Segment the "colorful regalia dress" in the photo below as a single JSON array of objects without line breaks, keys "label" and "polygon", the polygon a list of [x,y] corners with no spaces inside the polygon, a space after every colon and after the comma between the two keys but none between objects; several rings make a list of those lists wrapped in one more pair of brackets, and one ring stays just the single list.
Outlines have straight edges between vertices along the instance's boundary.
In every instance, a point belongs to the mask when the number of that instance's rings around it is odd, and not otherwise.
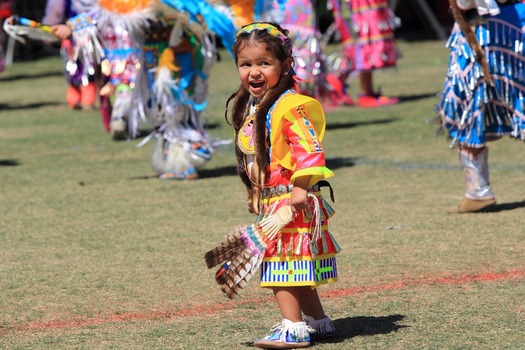
[{"label": "colorful regalia dress", "polygon": [[90,109],[94,108],[98,88],[96,79],[99,72],[100,59],[102,54],[101,49],[94,46],[85,45],[90,40],[85,40],[82,33],[88,34],[91,26],[92,33],[96,30],[88,17],[84,14],[77,16],[82,8],[77,1],[65,0],[48,0],[46,6],[46,13],[41,23],[48,25],[53,25],[66,23],[72,29],[73,39],[66,39],[61,42],[61,55],[64,60],[66,79],[68,83],[68,87],[66,95],[66,100],[70,108],[79,108]]},{"label": "colorful regalia dress", "polygon": [[102,77],[104,85],[100,90],[101,100],[101,109],[104,125],[114,140],[138,137],[147,121],[146,114],[149,97],[148,83],[144,66],[144,54],[143,50],[146,34],[149,30],[150,23],[156,20],[156,0],[98,0],[91,9],[89,14],[96,22],[98,33],[104,48],[105,58],[101,64]]},{"label": "colorful regalia dress", "polygon": [[385,68],[395,67],[399,54],[395,41],[394,30],[399,24],[396,17],[388,6],[387,0],[331,0],[335,21],[340,33],[343,46],[343,59],[339,69],[348,72],[368,71]]},{"label": "colorful regalia dress", "polygon": [[472,45],[462,32],[457,22],[447,43],[450,53],[449,62],[443,89],[438,107],[438,122],[442,125],[438,131],[446,130],[451,140],[451,147],[458,145],[477,148],[485,147],[486,142],[505,135],[525,140],[525,116],[524,112],[525,96],[525,60],[524,51],[525,5],[518,1],[509,1],[499,4],[499,10],[484,11],[481,17],[474,8],[470,13],[476,39],[484,54],[489,76],[486,76],[480,63],[476,58]]},{"label": "colorful regalia dress", "polygon": [[295,61],[294,70],[299,78],[298,85],[300,93],[313,97],[321,101],[325,110],[345,103],[352,104],[343,89],[343,85],[331,70],[327,62],[324,51],[327,40],[320,32],[318,28],[315,12],[313,7],[312,0],[287,0],[285,4],[275,4],[273,11],[275,13],[282,8],[284,12],[284,19],[276,22],[281,24],[285,29],[289,30],[289,36],[292,40],[294,44],[294,57]]},{"label": "colorful regalia dress", "polygon": [[216,34],[228,48],[234,43],[235,27],[227,17],[202,0],[163,0],[158,21],[153,25],[145,43],[146,65],[151,93],[150,121],[154,128],[154,142],[152,158],[153,168],[161,179],[194,179],[198,177],[198,170],[212,158],[213,146],[203,122],[203,114],[207,105],[208,81],[210,70],[217,56]]},{"label": "colorful regalia dress", "polygon": [[316,87],[315,80],[315,76],[321,73],[321,67],[315,67],[321,53],[319,45],[320,33],[317,28],[315,14],[311,0],[289,0],[286,2],[284,21],[279,24],[289,31],[289,37],[293,40],[295,61],[294,70],[298,77],[302,80],[301,89],[301,93],[314,97]]},{"label": "colorful regalia dress", "polygon": [[143,56],[142,47],[150,22],[155,20],[156,14],[156,0],[63,0],[63,4],[70,3],[71,9],[78,14],[67,21],[71,29],[74,45],[66,50],[71,50],[66,68],[73,78],[78,70],[77,60],[80,59],[83,67],[81,79],[83,84],[90,79],[83,71],[91,75],[96,74],[100,76],[100,111],[104,128],[109,132],[114,140],[138,137],[146,120],[146,112],[149,95],[147,84],[146,74],[143,68]]},{"label": "colorful regalia dress", "polygon": [[146,42],[147,60],[147,66],[151,65],[149,57],[158,57],[157,62],[149,71],[155,74],[150,80],[152,94],[150,118],[155,129],[155,134],[152,158],[153,168],[162,179],[192,179],[197,177],[197,169],[203,166],[212,156],[211,141],[204,127],[201,116],[206,106],[206,102],[208,69],[211,64],[207,60],[214,60],[216,56],[214,45],[207,46],[201,42],[200,38],[186,26],[173,18],[165,18],[166,29],[172,37],[165,41],[160,41],[166,45],[156,46],[157,52],[153,54],[152,50],[154,41],[150,39]]},{"label": "colorful regalia dress", "polygon": [[[266,122],[268,131],[269,155],[269,167],[264,189],[259,192],[260,206],[259,218],[264,217],[266,212],[273,211],[289,204],[294,179],[300,176],[312,176],[309,191],[309,207],[300,213],[277,234],[276,238],[268,242],[261,268],[261,287],[316,286],[337,280],[337,268],[335,255],[341,250],[328,229],[328,220],[335,212],[323,198],[319,186],[333,174],[325,165],[324,154],[320,143],[324,134],[325,124],[323,109],[319,102],[312,98],[298,94],[291,90],[284,93],[269,111]],[[237,135],[237,145],[244,155],[248,176],[252,177],[251,170],[255,153],[253,139],[253,117],[258,105],[252,100],[250,111]]]}]

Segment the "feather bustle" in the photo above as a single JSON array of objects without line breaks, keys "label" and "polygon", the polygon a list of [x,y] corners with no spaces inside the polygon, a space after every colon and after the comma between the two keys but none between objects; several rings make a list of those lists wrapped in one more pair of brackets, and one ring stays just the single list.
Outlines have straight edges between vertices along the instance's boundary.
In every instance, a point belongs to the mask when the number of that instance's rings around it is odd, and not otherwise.
[{"label": "feather bustle", "polygon": [[204,257],[206,264],[208,268],[212,268],[220,264],[222,264],[232,259],[240,251],[246,247],[244,240],[242,238],[242,227],[238,227],[228,233],[223,241],[214,248],[207,252]]},{"label": "feather bustle", "polygon": [[245,250],[231,263],[230,268],[223,276],[222,283],[219,283],[222,292],[226,294],[228,298],[232,299],[241,292],[239,291],[244,288],[253,276],[259,267],[264,255],[263,253],[256,255],[252,255],[251,251]]},{"label": "feather bustle", "polygon": [[266,247],[266,240],[274,238],[281,229],[293,219],[293,215],[290,207],[286,206],[266,217],[257,224],[237,227],[225,236],[226,237],[221,243],[211,250],[206,253],[204,257],[208,268],[212,268],[221,264],[215,275],[215,281],[221,287],[221,291],[225,293],[229,299],[233,299],[247,284],[261,265]]}]

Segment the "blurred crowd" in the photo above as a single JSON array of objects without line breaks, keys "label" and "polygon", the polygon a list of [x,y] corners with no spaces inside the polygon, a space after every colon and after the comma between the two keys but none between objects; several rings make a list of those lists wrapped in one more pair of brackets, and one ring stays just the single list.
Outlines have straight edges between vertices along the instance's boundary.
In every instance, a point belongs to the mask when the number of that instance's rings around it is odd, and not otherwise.
[{"label": "blurred crowd", "polygon": [[[399,55],[393,32],[400,27],[400,19],[393,13],[386,0],[347,1],[275,0],[242,1],[238,0],[161,0],[115,0],[49,0],[37,2],[3,1],[4,28],[17,43],[16,47],[35,55],[59,51],[64,60],[64,69],[68,85],[65,99],[71,110],[99,110],[104,128],[114,140],[132,139],[143,135],[146,124],[154,129],[143,142],[152,141],[154,149],[152,164],[161,179],[189,179],[198,177],[198,171],[212,156],[214,145],[204,128],[202,114],[206,107],[207,81],[219,47],[230,49],[237,30],[243,25],[256,21],[277,22],[289,30],[295,45],[295,71],[300,79],[300,92],[322,100],[326,109],[342,105],[372,108],[396,104],[399,99],[382,95],[373,82],[374,70],[395,67]],[[360,88],[359,96],[349,96],[349,80],[355,75]],[[328,55],[325,51],[328,42],[335,40],[342,44],[342,50]],[[9,58],[15,54],[11,47]]]}]

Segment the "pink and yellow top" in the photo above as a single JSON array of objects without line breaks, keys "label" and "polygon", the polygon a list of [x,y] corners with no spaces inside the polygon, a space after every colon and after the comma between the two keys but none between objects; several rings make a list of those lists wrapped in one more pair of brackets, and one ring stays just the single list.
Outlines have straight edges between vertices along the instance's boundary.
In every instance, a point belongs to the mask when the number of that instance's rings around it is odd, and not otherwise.
[{"label": "pink and yellow top", "polygon": [[[328,230],[328,220],[335,212],[322,197],[318,182],[330,178],[335,174],[326,167],[325,156],[321,144],[325,130],[325,120],[322,106],[316,99],[290,91],[284,93],[269,111],[266,122],[269,140],[269,175],[266,180],[265,188],[291,188],[296,178],[303,176],[312,176],[309,186],[308,208],[298,213],[294,219],[279,232],[276,238],[268,243],[261,269],[261,287],[286,286],[313,286],[337,280],[337,270],[335,264],[335,254],[339,252],[340,248]],[[284,192],[261,196],[262,214],[289,204],[291,189]],[[238,136],[237,142],[242,144],[240,149],[253,146],[253,124],[248,117]],[[245,149],[247,167],[251,162],[249,149]],[[318,273],[320,264],[324,266],[324,273]]]}]

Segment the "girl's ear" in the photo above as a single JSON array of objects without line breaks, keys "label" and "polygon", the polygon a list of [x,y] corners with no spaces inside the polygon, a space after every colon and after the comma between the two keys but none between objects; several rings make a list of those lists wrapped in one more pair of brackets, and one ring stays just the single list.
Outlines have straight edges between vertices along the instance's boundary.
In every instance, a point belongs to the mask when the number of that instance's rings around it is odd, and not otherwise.
[{"label": "girl's ear", "polygon": [[288,75],[292,68],[293,60],[292,58],[287,58],[282,64],[283,72],[282,70],[282,75]]}]

